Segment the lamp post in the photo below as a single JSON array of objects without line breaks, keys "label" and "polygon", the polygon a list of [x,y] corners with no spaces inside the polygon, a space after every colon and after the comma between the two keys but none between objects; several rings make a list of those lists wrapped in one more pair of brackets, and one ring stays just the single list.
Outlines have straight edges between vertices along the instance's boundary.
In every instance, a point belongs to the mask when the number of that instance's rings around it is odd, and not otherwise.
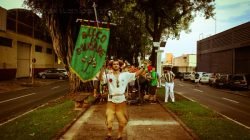
[{"label": "lamp post", "polygon": [[[203,34],[204,33],[200,33],[199,36],[199,40],[203,39]],[[202,38],[200,38],[201,36]]]},{"label": "lamp post", "polygon": [[215,23],[215,33],[216,35],[217,25],[217,21],[216,17],[214,17]]}]

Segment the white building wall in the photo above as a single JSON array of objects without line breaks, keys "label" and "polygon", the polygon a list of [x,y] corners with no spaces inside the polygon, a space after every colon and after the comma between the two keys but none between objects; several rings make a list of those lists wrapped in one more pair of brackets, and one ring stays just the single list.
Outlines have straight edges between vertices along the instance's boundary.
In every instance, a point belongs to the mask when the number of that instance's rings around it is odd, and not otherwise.
[{"label": "white building wall", "polygon": [[197,63],[197,59],[195,54],[189,54],[188,57],[188,66],[192,67],[196,67]]},{"label": "white building wall", "polygon": [[193,72],[195,70],[196,64],[196,55],[194,54],[184,54],[184,55],[177,57],[174,58],[174,67],[177,67],[179,72]]}]

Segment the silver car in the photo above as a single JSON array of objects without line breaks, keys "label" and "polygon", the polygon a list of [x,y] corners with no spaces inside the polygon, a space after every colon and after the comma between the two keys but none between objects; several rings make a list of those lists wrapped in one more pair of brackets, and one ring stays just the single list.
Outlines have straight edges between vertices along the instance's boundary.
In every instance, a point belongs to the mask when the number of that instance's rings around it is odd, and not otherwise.
[{"label": "silver car", "polygon": [[64,69],[48,69],[46,70],[38,73],[38,77],[44,79],[50,78],[53,79],[51,78],[56,79],[60,79],[60,80],[68,78],[67,71]]}]

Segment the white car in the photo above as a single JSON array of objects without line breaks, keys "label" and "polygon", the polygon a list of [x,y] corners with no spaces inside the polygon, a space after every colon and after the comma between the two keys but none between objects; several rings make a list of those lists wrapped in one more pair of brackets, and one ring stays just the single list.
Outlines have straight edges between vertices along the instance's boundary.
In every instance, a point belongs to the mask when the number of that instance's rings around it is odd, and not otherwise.
[{"label": "white car", "polygon": [[[205,74],[207,73],[205,72],[193,72],[190,77],[190,80],[193,82],[199,82],[201,77]],[[197,75],[199,76],[196,76]]]},{"label": "white car", "polygon": [[189,80],[190,78],[191,73],[189,72],[184,72],[183,75],[183,80]]},{"label": "white car", "polygon": [[203,74],[200,79],[200,83],[207,84],[209,83],[209,80],[212,75],[211,73],[205,73],[207,74]]}]

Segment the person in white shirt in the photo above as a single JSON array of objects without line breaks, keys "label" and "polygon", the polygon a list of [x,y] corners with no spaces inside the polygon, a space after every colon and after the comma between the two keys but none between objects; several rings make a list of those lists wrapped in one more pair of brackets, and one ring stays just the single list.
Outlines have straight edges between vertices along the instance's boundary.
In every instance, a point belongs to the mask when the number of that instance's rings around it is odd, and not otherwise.
[{"label": "person in white shirt", "polygon": [[112,135],[112,131],[113,121],[116,114],[117,119],[119,122],[118,138],[116,139],[121,140],[122,138],[122,132],[128,121],[128,116],[126,100],[125,95],[125,91],[127,86],[129,82],[135,80],[135,77],[140,75],[144,70],[144,68],[143,68],[138,71],[134,73],[126,72],[121,72],[121,66],[123,66],[123,62],[119,60],[113,60],[110,64],[111,67],[113,71],[113,73],[103,73],[103,69],[102,72],[102,78],[99,80],[102,80],[108,84],[108,88],[109,90],[107,106],[106,111],[106,124],[108,129],[108,133],[106,139],[107,140],[111,140]]},{"label": "person in white shirt", "polygon": [[165,102],[168,102],[168,98],[170,95],[170,97],[173,103],[174,101],[175,103],[174,90],[174,80],[175,74],[171,71],[171,67],[164,67],[164,72],[162,76],[163,80],[164,78],[165,84]]}]

